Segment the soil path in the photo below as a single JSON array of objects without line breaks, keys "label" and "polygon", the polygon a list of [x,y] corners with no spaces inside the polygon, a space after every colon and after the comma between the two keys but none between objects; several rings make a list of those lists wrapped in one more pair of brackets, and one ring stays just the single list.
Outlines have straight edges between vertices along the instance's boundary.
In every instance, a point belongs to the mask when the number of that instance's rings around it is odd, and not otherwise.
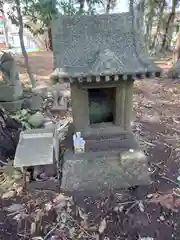
[{"label": "soil path", "polygon": [[[85,193],[81,194],[73,193],[74,201],[86,211],[90,213],[91,222],[98,223],[105,217],[107,222],[107,226],[100,239],[108,239],[115,240],[119,239],[126,240],[133,240],[140,239],[144,237],[150,237],[157,240],[162,240],[179,239],[180,233],[180,222],[179,218],[180,202],[180,192],[179,183],[177,179],[180,174],[180,85],[179,81],[168,79],[143,79],[145,80],[135,82],[134,91],[133,131],[137,136],[148,158],[152,177],[152,185],[150,186],[127,190],[117,190],[110,193],[101,193],[98,198],[89,193]],[[28,204],[31,199],[39,199],[39,206],[42,202],[49,201],[55,193],[47,194],[45,199],[43,191],[38,191],[39,196],[32,191],[26,196],[22,196],[8,201],[2,200],[1,204],[0,225],[0,239],[25,239],[21,235],[17,235],[17,223],[12,218],[7,216],[7,212],[3,208],[9,205],[13,202],[22,202]],[[47,76],[52,72],[52,59],[50,53],[35,53],[30,55],[30,62],[32,66],[33,72],[37,77],[38,84],[42,84],[45,81],[49,82]],[[19,57],[19,64],[21,73],[23,77],[24,69],[21,56]],[[118,211],[114,209],[121,203],[127,203],[124,208]],[[42,223],[43,229],[49,224],[46,218]],[[137,200],[143,200],[144,211],[139,205]],[[52,220],[54,215],[51,213],[48,218]],[[71,239],[67,237],[57,239]],[[136,203],[132,207],[132,202]]]}]

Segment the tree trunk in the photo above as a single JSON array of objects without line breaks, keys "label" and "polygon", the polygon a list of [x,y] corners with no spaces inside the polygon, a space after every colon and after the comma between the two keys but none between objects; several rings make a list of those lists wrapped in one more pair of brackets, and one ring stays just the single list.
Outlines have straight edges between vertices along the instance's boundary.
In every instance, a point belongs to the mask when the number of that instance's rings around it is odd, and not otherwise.
[{"label": "tree trunk", "polygon": [[106,13],[107,15],[110,11],[111,4],[111,0],[107,0],[106,9]]},{"label": "tree trunk", "polygon": [[51,28],[48,28],[48,49],[52,51],[53,51],[52,37],[52,33]]},{"label": "tree trunk", "polygon": [[180,33],[179,31],[177,38],[175,48],[173,55],[173,63],[176,63],[180,58]]},{"label": "tree trunk", "polygon": [[79,5],[80,3],[79,10],[79,14],[82,14],[84,10],[84,8],[85,0],[79,0]]},{"label": "tree trunk", "polygon": [[148,12],[146,16],[146,22],[145,37],[146,46],[146,50],[149,51],[151,43],[151,36],[153,23],[153,19],[155,8],[155,3],[151,1],[149,1],[148,4]]},{"label": "tree trunk", "polygon": [[18,17],[19,29],[19,36],[21,48],[25,63],[25,64],[27,71],[32,87],[35,87],[36,86],[36,82],[31,71],[30,65],[29,64],[28,55],[26,51],[23,37],[23,21],[21,13],[20,5],[20,1],[19,0],[15,0],[17,12]]},{"label": "tree trunk", "polygon": [[3,28],[5,40],[6,46],[8,49],[10,47],[8,37],[8,29],[6,17],[4,13],[4,11],[2,11],[3,21],[4,21],[3,24]]},{"label": "tree trunk", "polygon": [[17,145],[18,145],[19,137],[22,126],[20,123],[10,117],[2,107],[0,104],[0,120],[1,118],[0,125],[0,160],[4,162],[9,158],[9,159],[13,159],[15,154]]},{"label": "tree trunk", "polygon": [[175,15],[176,8],[177,2],[177,0],[173,0],[172,2],[172,6],[171,13],[170,13],[166,24],[165,31],[163,37],[161,50],[164,50],[166,46],[167,42],[168,33],[170,25],[173,23]]},{"label": "tree trunk", "polygon": [[151,50],[154,49],[157,39],[158,36],[160,31],[161,26],[161,22],[163,15],[166,3],[166,0],[163,0],[161,4],[160,11],[159,12],[159,16],[156,32],[156,34],[155,34],[150,48]]}]

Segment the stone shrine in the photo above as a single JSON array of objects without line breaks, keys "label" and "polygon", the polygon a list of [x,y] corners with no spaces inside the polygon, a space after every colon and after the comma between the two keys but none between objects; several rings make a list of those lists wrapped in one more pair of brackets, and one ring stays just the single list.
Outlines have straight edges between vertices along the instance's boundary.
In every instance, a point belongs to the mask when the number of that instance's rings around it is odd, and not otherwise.
[{"label": "stone shrine", "polygon": [[[113,14],[93,16],[61,16],[52,23],[53,35],[54,71],[53,75],[58,76],[60,81],[70,82],[71,86],[71,99],[73,120],[73,124],[69,131],[69,136],[65,142],[65,146],[67,150],[64,157],[62,189],[71,191],[72,190],[100,190],[106,188],[113,188],[128,187],[136,185],[148,184],[150,181],[147,164],[147,160],[143,153],[140,151],[139,146],[131,130],[132,99],[133,95],[132,93],[134,80],[138,78],[147,78],[160,76],[160,70],[146,55],[143,40],[143,36],[140,30],[140,15],[137,14],[135,23],[130,13],[124,13],[120,14]],[[74,154],[72,144],[72,136],[74,132],[81,132],[85,142],[85,153]]]}]

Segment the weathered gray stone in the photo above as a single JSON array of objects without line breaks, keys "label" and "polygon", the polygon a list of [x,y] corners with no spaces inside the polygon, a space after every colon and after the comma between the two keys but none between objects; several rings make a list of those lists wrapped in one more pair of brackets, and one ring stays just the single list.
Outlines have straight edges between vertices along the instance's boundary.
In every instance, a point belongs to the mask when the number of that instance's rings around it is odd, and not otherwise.
[{"label": "weathered gray stone", "polygon": [[44,128],[48,128],[53,129],[56,127],[55,123],[52,122],[52,121],[48,121],[44,123]]},{"label": "weathered gray stone", "polygon": [[[55,19],[52,24],[53,48],[55,74],[66,81],[70,78],[72,82],[88,82],[86,77],[97,76],[127,75],[152,73],[161,71],[146,54],[142,27],[140,14],[137,12],[135,24],[132,21],[131,11],[127,13],[111,14],[107,14],[92,16],[61,16]],[[97,78],[104,82],[104,78]]]},{"label": "weathered gray stone", "polygon": [[22,96],[23,91],[22,86],[20,81],[19,76],[17,69],[16,63],[14,59],[11,55],[10,53],[6,53],[6,52],[1,56],[0,63],[0,70],[2,71],[2,75],[3,81],[0,85],[0,101],[8,101],[6,102],[17,100]]},{"label": "weathered gray stone", "polygon": [[23,103],[23,99],[19,99],[19,100],[7,102],[0,102],[0,103],[4,109],[10,112],[13,112],[21,110],[22,105]]},{"label": "weathered gray stone", "polygon": [[17,147],[14,162],[14,166],[17,167],[23,167],[36,166],[49,164],[53,164],[54,153],[54,149],[53,130],[51,129],[33,129],[31,130],[27,130],[21,133],[20,136],[19,142]]},{"label": "weathered gray stone", "polygon": [[[131,128],[132,100],[133,83],[136,78],[153,77],[161,73],[160,68],[155,65],[146,54],[142,31],[142,19],[138,9],[135,13],[135,21],[132,21],[131,11],[127,13],[117,14],[109,14],[94,16],[62,16],[54,21],[52,25],[54,65],[55,70],[53,74],[63,81],[71,83],[71,100],[74,130],[68,135],[65,143],[68,150],[65,154],[65,160],[63,168],[63,175],[62,186],[63,190],[71,191],[78,190],[82,191],[87,190],[97,191],[107,188],[117,188],[148,184],[150,181],[146,158],[143,154],[137,153],[138,149],[138,145],[134,138]],[[76,155],[71,150],[72,146],[68,146],[68,142],[72,144],[72,136],[74,132],[80,132],[85,141],[85,153]],[[131,152],[127,151],[132,148]]]},{"label": "weathered gray stone", "polygon": [[42,126],[45,120],[45,119],[41,112],[38,112],[34,114],[29,117],[28,122],[30,124],[34,127],[37,128]]},{"label": "weathered gray stone", "polygon": [[18,82],[16,85],[7,85],[3,83],[1,84],[0,85],[0,101],[6,101],[4,102],[8,101],[6,102],[17,100],[22,96],[23,91],[21,85],[20,86]]},{"label": "weathered gray stone", "polygon": [[0,100],[1,104],[7,111],[12,112],[20,110],[22,105],[22,101],[21,99],[23,92],[22,86],[20,81],[18,72],[16,67],[16,63],[13,57],[8,53],[3,53],[0,60],[0,69],[2,72],[2,76],[3,80],[0,84]]},{"label": "weathered gray stone", "polygon": [[40,110],[41,107],[43,102],[43,99],[40,95],[36,94],[31,94],[31,96],[28,96],[30,97],[24,99],[23,107],[26,108],[30,109],[31,110],[35,110],[33,111],[37,110]]},{"label": "weathered gray stone", "polygon": [[56,111],[67,110],[68,106],[68,99],[65,97],[62,96],[58,97],[58,99],[55,99],[54,103],[51,109],[52,110]]},{"label": "weathered gray stone", "polygon": [[12,85],[16,86],[18,82],[19,83],[20,83],[19,74],[18,75],[17,65],[15,60],[11,54],[10,52],[4,52],[1,57],[0,62],[0,69],[2,72],[2,77],[4,82],[8,85]]},{"label": "weathered gray stone", "polygon": [[57,173],[56,166],[56,164],[49,164],[51,165],[47,164],[49,165],[35,166],[34,169],[34,177],[36,180],[37,176],[40,176],[41,179],[47,180],[51,177],[55,177]]},{"label": "weathered gray stone", "polygon": [[47,97],[48,86],[40,86],[42,85],[38,86],[32,89],[32,92],[41,96],[42,97]]},{"label": "weathered gray stone", "polygon": [[168,77],[180,78],[180,60],[177,61],[177,62],[173,64],[172,68],[168,71]]},{"label": "weathered gray stone", "polygon": [[85,147],[86,152],[101,152],[109,150],[110,152],[113,151],[119,152],[119,151],[131,149],[136,149],[140,146],[139,145],[134,136],[132,132],[122,132],[124,131],[119,132],[120,130],[115,133],[113,133],[113,129],[111,126],[110,129],[109,135],[107,131],[106,131],[103,133],[102,133],[98,130],[96,131],[96,135],[92,130],[90,134],[87,133],[84,137],[83,135],[83,137],[85,141],[86,142]]},{"label": "weathered gray stone", "polygon": [[70,92],[71,91],[67,90],[67,86],[64,85],[66,84],[62,84],[58,83],[48,88],[49,94],[52,95],[54,101],[52,106],[51,109],[55,111],[67,110],[68,106],[68,99],[70,96]]},{"label": "weathered gray stone", "polygon": [[100,155],[96,153],[88,154],[79,154],[75,155],[70,152],[65,154],[65,159],[63,169],[62,189],[68,191],[101,191],[110,188],[116,189],[117,188],[123,188],[130,187],[138,185],[148,185],[150,182],[150,176],[148,171],[147,160],[144,154],[137,151],[132,153],[130,151],[125,153],[130,157],[126,157],[126,160],[121,159],[121,154],[114,153],[107,153],[103,155]]}]

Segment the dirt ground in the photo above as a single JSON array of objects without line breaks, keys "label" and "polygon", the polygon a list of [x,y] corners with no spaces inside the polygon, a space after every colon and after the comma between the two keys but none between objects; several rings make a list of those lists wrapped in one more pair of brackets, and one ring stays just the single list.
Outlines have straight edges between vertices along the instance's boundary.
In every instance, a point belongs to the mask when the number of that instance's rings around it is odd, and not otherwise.
[{"label": "dirt ground", "polygon": [[[145,79],[135,82],[134,93],[133,130],[140,142],[148,158],[149,164],[149,168],[152,178],[152,184],[149,186],[139,187],[131,189],[114,190],[107,193],[99,193],[98,197],[89,193],[69,193],[73,198],[74,204],[84,210],[88,215],[88,224],[99,226],[95,232],[102,232],[98,236],[91,234],[90,228],[85,227],[81,225],[81,221],[77,219],[74,225],[84,233],[73,239],[60,228],[53,231],[49,236],[55,234],[58,240],[72,239],[137,240],[141,239],[146,240],[171,240],[180,239],[180,222],[179,218],[180,204],[180,181],[177,180],[180,175],[180,85],[179,80],[165,79]],[[0,239],[14,240],[19,239],[34,239],[31,237],[24,237],[25,233],[29,232],[29,223],[25,226],[17,226],[17,221],[13,220],[13,215],[8,215],[4,208],[13,203],[23,203],[31,211],[52,200],[57,193],[53,191],[33,190],[26,195],[21,194],[9,200],[1,199],[0,228]],[[37,77],[39,85],[44,81],[48,82],[48,76],[52,70],[52,62],[51,53],[35,53],[30,55],[30,62],[33,72]],[[57,220],[55,212],[52,212],[41,222],[42,228],[38,235],[45,236],[48,231],[54,227]],[[21,62],[23,58],[19,58],[21,76],[24,76],[24,68]],[[79,214],[82,221],[83,216]],[[47,237],[41,239],[48,239]]]},{"label": "dirt ground", "polygon": [[[50,52],[31,52],[33,53],[29,53],[29,63],[31,67],[32,72],[37,82],[37,85],[46,84],[50,83],[49,82],[49,75],[52,73],[53,69],[53,64],[52,53]],[[16,61],[17,59],[18,67],[20,72],[20,76],[21,80],[24,84],[28,84],[29,82],[28,76],[27,76],[25,67],[24,66],[24,60],[22,55],[20,54],[16,54],[15,57]]]}]

